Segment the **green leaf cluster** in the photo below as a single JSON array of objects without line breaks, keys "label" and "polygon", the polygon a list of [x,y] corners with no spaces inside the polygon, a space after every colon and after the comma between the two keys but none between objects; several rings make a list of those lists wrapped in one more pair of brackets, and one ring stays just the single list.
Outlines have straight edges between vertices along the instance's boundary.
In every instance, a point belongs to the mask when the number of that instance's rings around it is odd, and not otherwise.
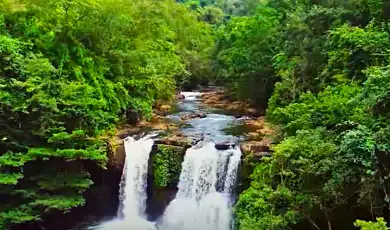
[{"label": "green leaf cluster", "polygon": [[376,222],[370,222],[372,221],[367,222],[367,221],[358,220],[355,222],[355,226],[361,228],[361,230],[387,230],[388,228],[386,225],[386,221],[385,223],[384,218],[378,218],[377,217]]},{"label": "green leaf cluster", "polygon": [[153,167],[153,171],[154,181],[155,185],[161,188],[166,187],[170,185],[175,182],[178,182],[180,176],[182,165],[183,158],[184,154],[182,147],[163,145],[157,145],[157,149],[152,157]]},{"label": "green leaf cluster", "polygon": [[271,8],[259,8],[255,16],[233,17],[224,25],[217,30],[217,39],[214,64],[216,75],[216,82],[223,84],[231,88],[237,98],[244,100],[249,99],[254,105],[261,106],[266,103],[272,92],[273,85],[277,79],[272,64],[272,59],[277,53],[276,47],[280,40],[279,21],[282,16],[279,12]]}]

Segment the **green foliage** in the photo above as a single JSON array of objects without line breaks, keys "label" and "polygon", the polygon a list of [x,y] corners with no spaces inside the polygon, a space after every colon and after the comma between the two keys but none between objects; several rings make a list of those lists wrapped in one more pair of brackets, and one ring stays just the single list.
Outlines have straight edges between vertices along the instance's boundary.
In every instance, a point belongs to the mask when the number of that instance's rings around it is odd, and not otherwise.
[{"label": "green foliage", "polygon": [[366,70],[366,74],[369,76],[366,82],[364,82],[364,89],[362,99],[369,108],[375,115],[384,116],[388,117],[389,114],[388,105],[390,97],[390,82],[389,84],[390,76],[389,69],[387,68],[372,67]]},{"label": "green foliage", "polygon": [[[276,74],[279,82],[267,86],[272,93],[268,102],[267,119],[279,127],[281,142],[272,147],[275,151],[271,159],[264,160],[259,163],[251,177],[252,182],[250,188],[241,195],[235,208],[239,229],[292,229],[310,225],[315,229],[352,229],[355,220],[364,216],[373,219],[382,215],[388,220],[389,196],[389,160],[390,142],[389,136],[390,118],[389,101],[390,97],[389,74],[389,18],[384,6],[389,3],[380,0],[316,1],[291,1],[277,0],[257,3],[257,12],[273,12],[275,22],[258,24],[248,24],[249,28],[241,29],[237,25],[269,15],[265,13],[235,18],[228,22],[237,26],[230,34],[234,35],[229,45],[217,51],[221,57],[245,57],[242,62],[237,58],[227,66],[220,65],[218,72],[226,76],[236,71],[229,82],[236,91],[246,84],[255,85],[249,78],[250,74],[242,67],[251,61],[267,57],[268,62],[264,62],[253,69],[254,74],[263,73],[262,68],[269,65],[270,73]],[[275,35],[279,39],[244,39],[240,35],[244,32],[262,26],[263,30],[259,29],[264,37]],[[355,225],[364,229],[387,229],[383,220],[376,222],[357,221]],[[232,55],[228,54],[236,44],[245,44]],[[351,214],[340,219],[339,217],[344,211]],[[251,49],[258,49],[258,53],[251,52]],[[270,74],[267,79],[271,79],[275,76]]]},{"label": "green foliage", "polygon": [[279,124],[283,124],[283,131],[287,134],[293,135],[297,130],[314,128],[319,126],[323,126],[331,128],[345,121],[354,121],[359,122],[364,120],[364,109],[360,102],[356,96],[360,94],[361,88],[354,85],[339,85],[341,86],[327,88],[322,92],[317,95],[314,95],[310,92],[301,94],[299,99],[285,107],[278,107],[273,110],[269,110],[268,119]]},{"label": "green foliage", "polygon": [[0,215],[0,227],[5,228],[6,228],[8,224],[17,224],[30,221],[35,221],[40,220],[40,217],[29,208],[23,205],[18,208],[20,209],[12,209],[5,212],[1,212]]},{"label": "green foliage", "polygon": [[245,17],[234,17],[224,26],[219,29],[215,63],[217,74],[217,82],[222,82],[232,88],[238,98],[243,99],[250,99],[253,104],[260,105],[264,105],[271,93],[276,79],[274,71],[272,67],[272,59],[277,51],[275,47],[279,41],[279,23],[278,21],[281,16],[277,11],[271,8],[259,8],[256,15]]},{"label": "green foliage", "polygon": [[296,136],[288,138],[275,147],[275,151],[273,157],[257,166],[251,177],[252,181],[251,187],[241,195],[236,206],[236,210],[239,222],[240,229],[280,229],[295,223],[306,215],[310,215],[314,208],[313,203],[326,202],[328,198],[324,192],[323,187],[331,174],[331,168],[334,163],[332,159],[335,155],[336,148],[335,144],[324,140],[324,130],[320,129],[316,130],[304,131],[299,132]]},{"label": "green foliage", "polygon": [[[293,199],[293,195],[288,189],[280,187],[274,189],[263,184],[252,184],[252,186],[244,193],[240,195],[240,199],[235,208],[239,222],[240,229],[268,229],[273,230],[285,228],[289,223],[295,223],[297,220],[296,212],[287,205]],[[279,207],[275,207],[275,203],[282,205]]]},{"label": "green foliage", "polygon": [[359,81],[365,80],[366,76],[363,72],[368,66],[382,66],[387,65],[390,52],[388,48],[383,47],[390,47],[389,33],[379,28],[375,27],[373,23],[371,23],[364,28],[352,27],[348,25],[344,25],[334,29],[330,32],[327,44],[329,46],[328,57],[328,63],[324,71],[324,75],[328,76],[334,79],[333,81],[340,83],[349,82],[350,80]]},{"label": "green foliage", "polygon": [[51,209],[55,209],[65,211],[65,212],[75,207],[84,205],[85,201],[82,195],[77,195],[75,196],[45,196],[41,197],[30,204],[32,206],[42,207],[45,209],[45,213]]},{"label": "green foliage", "polygon": [[361,228],[361,230],[387,230],[388,228],[386,225],[386,221],[385,223],[384,218],[378,218],[377,217],[376,222],[370,222],[372,221],[367,222],[367,221],[358,220],[355,222],[355,226]]},{"label": "green foliage", "polygon": [[38,177],[34,178],[34,180],[37,180],[37,183],[41,189],[44,189],[50,191],[58,190],[62,190],[68,188],[76,188],[79,192],[83,192],[89,188],[93,183],[89,178],[89,174],[87,172],[75,173],[73,172],[69,173],[63,172],[61,172],[54,175],[46,174],[39,175]]},{"label": "green foliage", "polygon": [[[52,210],[68,211],[84,204],[83,194],[93,183],[84,166],[85,162],[97,164],[104,168],[107,161],[107,147],[102,137],[132,112],[149,118],[155,101],[170,99],[177,85],[183,85],[186,78],[206,79],[210,74],[209,58],[213,44],[212,29],[210,25],[198,20],[198,15],[172,0],[156,1],[135,1],[130,4],[125,0],[103,1],[89,0],[29,0],[25,1],[8,0],[0,2],[0,183],[3,202],[0,206],[0,225],[4,228],[17,223],[40,220],[43,213],[49,216]],[[221,20],[219,15],[215,20]]]},{"label": "green foliage", "polygon": [[183,160],[183,148],[179,147],[163,145],[157,145],[157,149],[152,157],[153,167],[154,183],[159,187],[166,187],[173,183],[178,181],[180,175],[181,169],[181,164]]},{"label": "green foliage", "polygon": [[19,173],[1,173],[0,176],[0,184],[11,185],[15,185],[17,184],[19,179],[23,178],[23,174]]}]

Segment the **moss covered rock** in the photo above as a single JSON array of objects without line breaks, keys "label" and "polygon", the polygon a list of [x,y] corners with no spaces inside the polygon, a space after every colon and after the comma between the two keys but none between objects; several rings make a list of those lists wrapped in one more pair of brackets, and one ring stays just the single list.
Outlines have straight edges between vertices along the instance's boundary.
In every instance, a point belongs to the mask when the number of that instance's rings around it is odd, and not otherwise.
[{"label": "moss covered rock", "polygon": [[186,148],[185,147],[168,145],[157,144],[155,145],[152,157],[153,166],[154,184],[158,187],[162,188],[177,183],[179,179],[181,170],[181,166],[184,156]]}]

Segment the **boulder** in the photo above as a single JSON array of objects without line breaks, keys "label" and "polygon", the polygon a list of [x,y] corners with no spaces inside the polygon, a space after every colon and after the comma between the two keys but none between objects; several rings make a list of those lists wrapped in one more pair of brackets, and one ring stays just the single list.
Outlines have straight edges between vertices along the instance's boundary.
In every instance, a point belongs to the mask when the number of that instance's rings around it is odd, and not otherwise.
[{"label": "boulder", "polygon": [[178,94],[177,97],[177,99],[181,100],[185,99],[185,96],[181,94]]},{"label": "boulder", "polygon": [[201,113],[203,112],[199,113],[196,115],[200,118],[204,118],[207,117],[206,113]]}]

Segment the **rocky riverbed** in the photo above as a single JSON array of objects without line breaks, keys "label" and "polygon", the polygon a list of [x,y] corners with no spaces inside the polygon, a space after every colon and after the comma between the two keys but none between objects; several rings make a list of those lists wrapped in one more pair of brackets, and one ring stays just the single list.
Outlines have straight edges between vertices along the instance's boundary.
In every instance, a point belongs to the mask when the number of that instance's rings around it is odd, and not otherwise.
[{"label": "rocky riverbed", "polygon": [[[252,156],[258,159],[271,153],[272,138],[273,132],[269,125],[265,121],[264,116],[260,116],[263,112],[251,107],[249,103],[245,102],[232,100],[224,90],[216,90],[202,93],[195,96],[198,100],[192,102],[185,101],[184,95],[178,96],[169,103],[160,103],[154,110],[152,119],[140,121],[136,126],[125,125],[119,128],[115,136],[110,141],[114,150],[114,162],[119,169],[123,166],[124,156],[123,138],[144,132],[150,132],[152,131],[160,133],[160,137],[156,141],[157,144],[162,144],[170,146],[176,146],[189,147],[195,144],[200,140],[205,139],[204,132],[211,135],[204,126],[199,133],[193,128],[194,124],[203,123],[212,128],[222,128],[216,131],[228,136],[237,137],[229,140],[220,140],[217,144],[217,148],[226,148],[233,143],[239,142],[245,156]],[[212,127],[220,122],[224,124],[218,124],[226,127]],[[226,121],[215,121],[216,117]]]}]

